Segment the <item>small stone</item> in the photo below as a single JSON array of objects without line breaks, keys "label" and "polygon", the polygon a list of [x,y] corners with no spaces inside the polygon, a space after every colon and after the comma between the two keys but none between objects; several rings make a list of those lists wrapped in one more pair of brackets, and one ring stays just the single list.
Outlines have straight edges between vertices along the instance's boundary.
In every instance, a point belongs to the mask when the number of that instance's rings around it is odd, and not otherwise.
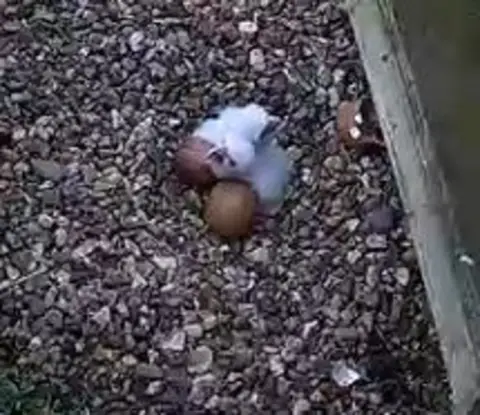
[{"label": "small stone", "polygon": [[216,315],[208,311],[203,311],[200,313],[202,320],[202,324],[203,328],[207,331],[212,330],[217,324],[218,319]]},{"label": "small stone", "polygon": [[11,255],[11,262],[13,266],[19,270],[24,273],[31,272],[35,269],[36,263],[32,250],[22,250],[16,252]]},{"label": "small stone", "polygon": [[47,312],[44,317],[45,321],[55,329],[61,329],[63,326],[63,314],[57,309],[52,309],[48,311]]},{"label": "small stone", "polygon": [[199,374],[207,372],[211,368],[213,361],[213,353],[211,349],[207,346],[199,346],[190,353],[189,360],[188,368],[189,372]]},{"label": "small stone", "polygon": [[376,266],[372,265],[371,265],[367,267],[366,278],[366,282],[368,286],[372,288],[375,287],[378,281],[378,271]]},{"label": "small stone", "polygon": [[188,399],[198,405],[202,404],[204,402],[212,395],[215,382],[215,376],[209,372],[205,374],[201,375],[194,378],[192,383],[192,387]]},{"label": "small stone", "polygon": [[122,182],[123,177],[121,173],[117,167],[112,166],[105,169],[97,179],[94,184],[94,191],[103,191],[112,189]]},{"label": "small stone", "polygon": [[133,366],[137,365],[138,361],[136,357],[130,354],[128,354],[122,357],[122,363],[126,366],[131,367],[135,367]]},{"label": "small stone", "polygon": [[365,242],[367,247],[370,249],[375,250],[385,250],[387,247],[387,240],[385,235],[377,234],[371,234],[369,235],[368,235]]},{"label": "small stone", "polygon": [[379,234],[386,233],[390,232],[394,226],[394,218],[393,209],[389,206],[381,206],[376,208],[375,208],[367,214],[366,219],[367,224],[371,231]]},{"label": "small stone", "polygon": [[347,262],[352,265],[356,263],[361,259],[362,255],[362,253],[357,249],[356,249],[349,251],[347,254]]},{"label": "small stone", "polygon": [[179,352],[184,350],[186,342],[186,335],[185,331],[181,330],[179,330],[175,332],[166,340],[161,345],[162,349],[167,350],[175,351]]},{"label": "small stone", "polygon": [[17,280],[20,276],[20,271],[16,268],[10,265],[7,265],[6,270],[7,277],[11,280]]},{"label": "small stone", "polygon": [[26,138],[27,134],[27,131],[23,128],[18,126],[13,129],[12,135],[12,139],[16,142],[20,141]]},{"label": "small stone", "polygon": [[30,341],[29,345],[29,349],[32,350],[38,350],[43,344],[43,343],[42,339],[38,336],[34,336]]},{"label": "small stone", "polygon": [[17,20],[8,20],[3,23],[3,27],[4,31],[8,33],[12,33],[16,32],[20,30],[22,26],[20,22]]},{"label": "small stone", "polygon": [[318,326],[318,321],[316,320],[315,320],[305,323],[304,328],[303,326],[302,337],[303,339],[307,339],[314,328]]},{"label": "small stone", "polygon": [[157,395],[162,391],[163,385],[162,381],[158,380],[152,382],[150,382],[147,387],[145,392],[146,394],[147,395],[152,396]]},{"label": "small stone", "polygon": [[204,332],[202,325],[197,323],[193,323],[191,324],[185,325],[183,329],[187,334],[188,336],[192,338],[197,339],[202,337]]},{"label": "small stone", "polygon": [[164,375],[161,369],[161,368],[154,364],[139,363],[136,367],[136,374],[138,377],[150,379],[160,379],[164,377]]},{"label": "small stone", "polygon": [[104,306],[98,311],[92,315],[92,320],[97,323],[100,327],[102,329],[104,328],[110,323],[111,319],[111,314],[110,309],[108,306]]},{"label": "small stone", "polygon": [[269,251],[267,247],[258,247],[251,251],[246,254],[247,258],[252,261],[258,263],[266,263],[270,260]]},{"label": "small stone", "polygon": [[46,307],[45,304],[42,299],[35,296],[29,300],[29,310],[32,316],[37,317],[38,317],[42,316],[45,312]]},{"label": "small stone", "polygon": [[143,42],[145,38],[144,32],[140,31],[136,31],[131,34],[129,38],[129,45],[131,49],[133,52],[137,52],[143,49]]},{"label": "small stone", "polygon": [[383,402],[383,398],[381,393],[377,392],[372,392],[368,394],[369,401],[374,405],[378,406],[382,404]]},{"label": "small stone", "polygon": [[64,166],[52,160],[45,160],[39,159],[33,158],[35,159],[31,159],[31,164],[33,169],[38,175],[47,180],[58,181],[63,177],[66,172],[66,170]]},{"label": "small stone", "polygon": [[333,156],[328,156],[324,161],[323,163],[324,167],[330,170],[335,171],[339,171],[344,169],[344,164],[343,160],[340,156],[332,155]]},{"label": "small stone", "polygon": [[341,340],[354,340],[358,338],[359,336],[357,329],[354,327],[339,327],[335,329],[335,337]]},{"label": "small stone", "polygon": [[238,28],[240,32],[248,34],[253,34],[257,32],[258,30],[258,25],[253,21],[243,21],[239,23]]},{"label": "small stone", "polygon": [[333,86],[328,89],[329,100],[329,104],[331,108],[337,108],[340,102],[340,97],[337,88],[334,86]]},{"label": "small stone", "polygon": [[177,263],[177,259],[174,257],[162,257],[155,255],[152,259],[153,263],[160,269],[165,270],[172,269],[176,269],[178,264]]},{"label": "small stone", "polygon": [[403,286],[407,286],[410,280],[410,272],[408,268],[404,267],[401,267],[396,270],[395,275],[396,278],[399,284]]},{"label": "small stone", "polygon": [[285,369],[285,368],[280,355],[272,355],[269,360],[269,364],[270,370],[275,376],[280,376],[284,373]]},{"label": "small stone", "polygon": [[263,51],[259,48],[255,48],[250,51],[249,56],[249,62],[251,66],[255,69],[259,71],[264,71],[266,67],[265,59]]},{"label": "small stone", "polygon": [[13,233],[14,232],[7,231],[4,235],[4,239],[7,243],[9,247],[15,250],[16,249],[20,249],[23,245],[22,241],[17,234]]},{"label": "small stone", "polygon": [[311,406],[310,402],[303,398],[299,398],[295,403],[293,408],[292,415],[300,415],[305,414],[310,412]]},{"label": "small stone", "polygon": [[351,232],[353,232],[357,230],[360,224],[360,220],[356,218],[353,218],[346,221],[346,225],[347,229]]},{"label": "small stone", "polygon": [[335,382],[341,387],[346,387],[350,386],[359,380],[361,377],[360,373],[353,369],[349,367],[346,363],[342,361],[338,361],[333,364],[331,375]]},{"label": "small stone", "polygon": [[52,217],[44,213],[43,213],[38,216],[38,222],[40,226],[46,229],[50,229],[53,225],[55,221],[54,220]]},{"label": "small stone", "polygon": [[62,248],[65,244],[67,240],[68,236],[67,232],[64,228],[60,228],[55,231],[55,243],[58,248]]}]

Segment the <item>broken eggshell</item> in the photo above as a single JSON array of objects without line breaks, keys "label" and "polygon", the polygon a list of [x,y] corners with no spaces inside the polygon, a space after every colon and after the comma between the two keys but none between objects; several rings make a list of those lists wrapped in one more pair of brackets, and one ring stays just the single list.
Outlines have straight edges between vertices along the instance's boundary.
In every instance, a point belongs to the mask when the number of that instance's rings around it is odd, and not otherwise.
[{"label": "broken eggshell", "polygon": [[365,133],[365,120],[361,110],[362,102],[360,101],[342,101],[339,105],[337,119],[337,127],[340,139],[346,148],[362,148],[362,149],[374,147],[385,149],[385,144],[375,134]]}]

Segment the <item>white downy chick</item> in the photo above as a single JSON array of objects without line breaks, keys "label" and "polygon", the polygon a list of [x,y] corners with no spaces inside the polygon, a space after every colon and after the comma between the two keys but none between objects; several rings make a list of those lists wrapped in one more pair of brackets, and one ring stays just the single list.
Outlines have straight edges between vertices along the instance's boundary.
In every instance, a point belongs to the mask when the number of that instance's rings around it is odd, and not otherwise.
[{"label": "white downy chick", "polygon": [[282,206],[290,176],[290,172],[291,166],[286,151],[275,143],[272,143],[261,148],[257,154],[253,164],[247,173],[242,178],[250,182],[259,199],[262,213],[269,215],[274,215]]},{"label": "white downy chick", "polygon": [[251,103],[243,107],[229,106],[219,113],[219,118],[226,126],[226,128],[234,132],[237,136],[254,144],[256,144],[260,142],[265,131],[270,127],[279,123],[280,119],[279,117],[269,114],[265,108],[255,103]]},{"label": "white downy chick", "polygon": [[215,175],[224,178],[228,177],[233,178],[243,174],[247,171],[255,159],[257,148],[261,144],[263,133],[272,130],[272,126],[279,123],[280,118],[269,114],[265,109],[257,104],[253,103],[242,107],[230,106],[220,111],[217,118],[210,118],[206,120],[194,131],[193,135],[203,138],[213,144],[214,148],[206,156],[206,162],[211,161],[211,156],[220,156],[220,162],[210,163]]}]

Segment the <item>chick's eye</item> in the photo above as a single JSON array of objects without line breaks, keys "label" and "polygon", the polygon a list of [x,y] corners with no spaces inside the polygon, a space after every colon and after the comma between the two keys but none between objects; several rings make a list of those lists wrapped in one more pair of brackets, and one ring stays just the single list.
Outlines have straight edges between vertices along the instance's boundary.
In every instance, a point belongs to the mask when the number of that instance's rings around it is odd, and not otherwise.
[{"label": "chick's eye", "polygon": [[224,158],[223,154],[217,152],[212,154],[211,157],[212,160],[219,163],[223,163],[224,162]]}]

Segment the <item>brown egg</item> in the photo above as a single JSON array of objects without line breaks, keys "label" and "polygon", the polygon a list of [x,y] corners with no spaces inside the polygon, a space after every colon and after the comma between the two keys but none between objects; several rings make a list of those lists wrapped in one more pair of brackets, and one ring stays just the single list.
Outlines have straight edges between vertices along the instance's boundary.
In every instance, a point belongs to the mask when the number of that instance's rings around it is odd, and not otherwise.
[{"label": "brown egg", "polygon": [[188,137],[182,144],[177,151],[175,159],[175,167],[178,175],[181,181],[187,184],[202,187],[213,185],[215,181],[215,177],[209,167],[205,162],[205,155],[213,146],[207,141],[197,137]]},{"label": "brown egg", "polygon": [[212,231],[223,237],[230,238],[239,238],[244,237],[251,233],[254,214],[257,202],[255,193],[248,184],[237,181],[224,180],[217,183],[212,189],[206,202],[205,211],[205,220]]}]

